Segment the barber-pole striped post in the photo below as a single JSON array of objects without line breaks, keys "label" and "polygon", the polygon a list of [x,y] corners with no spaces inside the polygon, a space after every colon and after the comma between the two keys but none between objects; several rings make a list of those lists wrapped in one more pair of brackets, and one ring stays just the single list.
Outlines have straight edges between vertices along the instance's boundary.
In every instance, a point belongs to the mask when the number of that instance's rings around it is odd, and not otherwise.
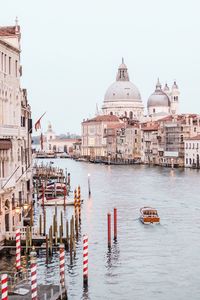
[{"label": "barber-pole striped post", "polygon": [[86,287],[88,286],[88,237],[89,236],[85,235],[83,237],[83,286]]},{"label": "barber-pole striped post", "polygon": [[80,186],[78,186],[78,209],[79,219],[79,223],[81,220],[81,197]]},{"label": "barber-pole striped post", "polygon": [[31,253],[30,252],[31,268],[31,292],[32,298],[30,299],[34,300],[38,300],[37,291],[37,265],[36,258],[37,252],[36,254],[35,249],[33,246]]},{"label": "barber-pole striped post", "polygon": [[1,292],[2,294],[1,299],[4,300],[8,300],[8,278],[7,274],[2,274],[1,277]]},{"label": "barber-pole striped post", "polygon": [[21,267],[21,242],[20,229],[17,229],[16,232],[16,270],[19,271],[20,271]]},{"label": "barber-pole striped post", "polygon": [[65,263],[65,257],[64,244],[60,244],[60,280],[61,288],[65,288],[65,267],[64,269]]}]

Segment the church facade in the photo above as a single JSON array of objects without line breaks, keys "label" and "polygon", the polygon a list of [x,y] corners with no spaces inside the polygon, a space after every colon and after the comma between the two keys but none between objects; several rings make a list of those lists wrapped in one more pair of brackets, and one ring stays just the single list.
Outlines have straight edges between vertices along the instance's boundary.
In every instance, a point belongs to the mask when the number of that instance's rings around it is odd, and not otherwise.
[{"label": "church facade", "polygon": [[[144,110],[144,106],[139,89],[137,88],[135,84],[131,82],[129,78],[128,70],[123,58],[120,66],[119,66],[115,82],[110,85],[105,94],[102,109],[102,115],[115,115],[120,118],[122,117],[126,117],[131,120],[143,121],[145,115]],[[147,102],[147,117],[155,119],[168,115],[174,115],[178,113],[179,99],[180,92],[177,84],[175,80],[170,90],[166,83],[163,89],[159,79],[158,79],[155,90],[150,96]]]}]

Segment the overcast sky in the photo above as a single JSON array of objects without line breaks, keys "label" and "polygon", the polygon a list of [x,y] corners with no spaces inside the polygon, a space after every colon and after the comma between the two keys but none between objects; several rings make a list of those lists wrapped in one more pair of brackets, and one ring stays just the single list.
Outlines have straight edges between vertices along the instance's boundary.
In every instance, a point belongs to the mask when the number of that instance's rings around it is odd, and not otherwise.
[{"label": "overcast sky", "polygon": [[22,87],[27,88],[34,122],[46,111],[47,112],[42,121],[43,132],[45,131],[49,120],[56,133],[80,133],[82,119],[95,115],[96,103],[101,107],[105,93],[110,84],[115,81],[117,70],[123,56],[128,69],[131,81],[139,88],[145,108],[149,96],[154,90],[158,76],[163,85],[166,81],[170,87],[176,78],[181,93],[180,98],[180,112],[187,112],[200,113],[200,16],[200,0],[140,0],[136,1],[132,0],[89,0],[81,1],[53,0],[13,1],[2,1],[0,12],[1,26],[14,25],[15,16],[18,16],[22,34],[22,51],[21,60],[23,68]]}]

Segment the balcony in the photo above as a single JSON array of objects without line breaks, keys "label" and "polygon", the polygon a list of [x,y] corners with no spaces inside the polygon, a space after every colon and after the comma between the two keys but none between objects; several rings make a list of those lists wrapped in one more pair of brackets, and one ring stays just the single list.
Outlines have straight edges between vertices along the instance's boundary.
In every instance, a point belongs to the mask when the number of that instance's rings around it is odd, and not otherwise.
[{"label": "balcony", "polygon": [[10,188],[14,188],[16,183],[15,180],[15,178],[13,177],[9,179],[11,180],[7,180],[10,178],[8,177],[6,178],[0,178],[0,193],[5,192],[3,191]]},{"label": "balcony", "polygon": [[0,136],[7,137],[11,137],[15,136],[15,137],[19,136],[19,128],[18,126],[6,125],[0,125]]}]

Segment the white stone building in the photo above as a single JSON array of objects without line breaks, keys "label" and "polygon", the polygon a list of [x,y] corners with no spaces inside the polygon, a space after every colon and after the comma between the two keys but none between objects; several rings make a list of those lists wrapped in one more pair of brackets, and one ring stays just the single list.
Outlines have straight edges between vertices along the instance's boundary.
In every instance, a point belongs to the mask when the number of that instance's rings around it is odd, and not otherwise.
[{"label": "white stone building", "polygon": [[189,167],[200,168],[200,134],[197,135],[191,138],[186,139],[184,143],[184,148],[185,156],[184,154],[185,160],[185,167]]},{"label": "white stone building", "polygon": [[153,119],[159,118],[163,116],[169,115],[173,115],[178,113],[179,96],[180,94],[178,87],[175,81],[174,82],[172,86],[171,91],[170,90],[167,84],[165,84],[165,88],[164,86],[163,90],[160,82],[159,79],[158,79],[154,93],[150,96],[147,103],[148,115],[149,116],[155,118]]},{"label": "white stone building", "polygon": [[32,165],[31,138],[32,124],[30,107],[27,101],[27,93],[25,89],[21,89],[20,81],[20,77],[22,73],[22,69],[20,63],[20,36],[21,38],[20,29],[16,21],[16,26],[0,27],[0,241],[2,241],[8,233],[14,231],[17,226],[23,225],[23,217],[26,213],[27,205],[31,203],[32,189],[32,176],[31,169]]},{"label": "white stone building", "polygon": [[110,85],[105,94],[103,106],[102,107],[103,115],[115,115],[119,117],[127,116],[131,119],[138,119],[138,120],[142,118],[144,113],[144,106],[142,102],[140,93],[138,89],[129,79],[128,70],[127,72],[127,67],[124,62],[122,58],[122,64],[119,66],[116,81]]}]

